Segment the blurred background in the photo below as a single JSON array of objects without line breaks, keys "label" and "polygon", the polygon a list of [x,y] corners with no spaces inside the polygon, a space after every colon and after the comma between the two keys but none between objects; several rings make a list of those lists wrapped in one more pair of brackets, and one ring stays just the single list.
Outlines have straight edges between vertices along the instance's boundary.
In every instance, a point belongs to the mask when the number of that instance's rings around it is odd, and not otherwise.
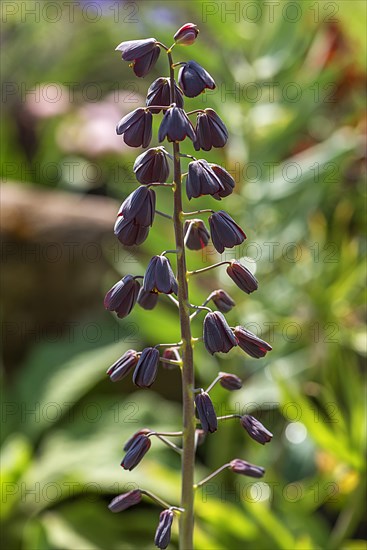
[{"label": "blurred background", "polygon": [[[181,423],[181,383],[177,371],[162,368],[151,391],[137,391],[129,379],[113,385],[104,372],[125,350],[178,340],[177,310],[162,296],[155,311],[147,312],[136,306],[130,317],[120,321],[103,309],[103,295],[124,273],[142,274],[150,257],[174,246],[170,221],[157,217],[148,239],[140,248],[123,249],[112,234],[118,206],[137,185],[131,166],[140,150],[129,149],[115,133],[115,125],[123,115],[144,104],[148,87],[155,78],[168,75],[165,54],[146,78],[138,79],[114,49],[122,40],[154,37],[170,46],[174,32],[185,22],[195,22],[201,30],[196,45],[174,49],[174,61],[194,59],[213,75],[218,88],[186,102],[186,109],[213,107],[225,122],[231,135],[226,148],[199,155],[226,168],[236,178],[236,192],[221,205],[209,198],[193,201],[187,208],[225,208],[249,235],[245,245],[220,256],[210,247],[205,252],[189,252],[188,261],[191,270],[234,256],[244,262],[260,281],[259,290],[250,297],[240,292],[221,269],[196,277],[191,287],[191,301],[200,304],[212,289],[226,288],[238,305],[227,317],[231,325],[242,324],[272,344],[274,351],[258,361],[238,351],[212,359],[199,344],[195,349],[197,386],[207,386],[219,370],[233,372],[244,380],[244,389],[230,394],[220,387],[212,391],[218,414],[252,413],[275,434],[272,443],[264,447],[247,438],[236,422],[227,422],[198,449],[197,480],[236,456],[267,468],[262,483],[224,472],[197,494],[196,548],[201,549],[366,549],[363,521],[365,507],[364,312],[365,243],[363,239],[365,159],[366,5],[363,1],[224,2],[208,1],[81,1],[75,2],[2,2],[2,150],[1,225],[3,278],[1,315],[3,368],[2,441],[2,547],[9,549],[116,549],[151,548],[160,510],[148,501],[116,516],[106,508],[112,497],[139,485],[175,504],[180,500],[180,458],[156,441],[140,466],[131,473],[120,468],[124,440],[141,427],[178,430]],[[171,193],[165,188],[157,191],[159,210],[171,211]],[[193,325],[194,336],[200,336],[202,319],[199,315]],[[154,116],[154,144],[162,115]],[[191,143],[184,143],[182,151],[193,154]],[[176,523],[171,547],[178,545]]]}]

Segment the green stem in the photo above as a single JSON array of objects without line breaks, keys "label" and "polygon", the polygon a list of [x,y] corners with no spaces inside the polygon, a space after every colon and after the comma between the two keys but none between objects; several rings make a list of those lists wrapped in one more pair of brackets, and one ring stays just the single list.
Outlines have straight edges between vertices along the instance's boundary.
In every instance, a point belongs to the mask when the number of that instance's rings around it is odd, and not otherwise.
[{"label": "green stem", "polygon": [[221,261],[223,262],[216,263],[204,268],[188,272],[188,276],[199,274],[210,270],[220,266],[228,264],[229,266],[231,262],[227,261]]},{"label": "green stem", "polygon": [[[182,357],[183,361],[182,374],[183,416],[183,442],[182,465],[181,506],[185,511],[180,515],[179,544],[181,550],[193,550],[194,506],[194,492],[193,488],[195,460],[195,431],[196,427],[194,401],[194,374],[193,353],[191,331],[186,261],[182,217],[182,197],[180,151],[179,143],[173,143],[174,169],[174,213],[173,218],[177,255],[177,271],[179,311],[182,346]],[[171,52],[169,50],[168,55],[170,74],[171,103],[175,103],[174,69]]]},{"label": "green stem", "polygon": [[230,463],[227,463],[219,468],[208,476],[196,484],[194,487],[196,489],[200,487],[210,480],[212,479],[224,470],[228,468],[230,465]]}]

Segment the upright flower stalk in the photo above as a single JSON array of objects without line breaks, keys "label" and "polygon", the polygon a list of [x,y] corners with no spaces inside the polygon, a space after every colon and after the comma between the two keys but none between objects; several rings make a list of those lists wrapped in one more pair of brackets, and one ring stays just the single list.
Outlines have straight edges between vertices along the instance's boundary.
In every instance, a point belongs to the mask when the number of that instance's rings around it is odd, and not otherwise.
[{"label": "upright flower stalk", "polygon": [[[187,23],[175,33],[173,45],[169,48],[154,38],[122,42],[117,48],[138,77],[146,76],[155,64],[162,49],[167,53],[169,76],[158,78],[149,88],[145,107],[139,107],[118,122],[116,132],[132,147],[148,147],[152,138],[152,117],[162,113],[163,117],[158,134],[159,142],[166,140],[172,144],[172,155],[162,146],[149,149],[138,156],[134,165],[134,171],[140,186],[121,204],[115,225],[115,235],[124,246],[140,245],[147,237],[157,212],[173,223],[176,250],[155,251],[144,274],[138,276],[126,275],[107,292],[104,306],[121,318],[126,317],[137,304],[147,310],[153,309],[161,295],[167,296],[178,309],[181,338],[177,343],[161,344],[138,351],[129,350],[106,371],[114,383],[130,375],[139,388],[149,388],[155,381],[159,367],[181,368],[183,424],[178,432],[156,432],[144,427],[135,433],[124,446],[126,453],[120,465],[127,471],[138,467],[151,446],[153,436],[182,456],[181,499],[179,506],[171,505],[158,496],[141,488],[115,497],[108,507],[114,512],[119,512],[139,503],[144,495],[162,507],[154,542],[159,549],[169,546],[173,517],[179,516],[179,545],[181,550],[193,550],[194,516],[194,495],[196,490],[225,469],[244,475],[263,477],[264,469],[240,459],[232,459],[197,483],[194,479],[196,446],[202,443],[205,436],[215,432],[220,421],[239,417],[241,425],[254,441],[263,444],[271,440],[272,434],[252,416],[229,415],[218,418],[209,393],[218,381],[223,388],[231,392],[242,387],[242,381],[231,373],[219,373],[206,390],[195,387],[193,342],[203,342],[209,354],[230,352],[231,348],[238,348],[255,358],[263,357],[271,349],[270,345],[240,326],[229,327],[224,315],[236,305],[227,292],[221,289],[213,291],[201,305],[192,305],[189,298],[189,279],[193,276],[226,264],[229,278],[248,295],[257,289],[258,282],[249,271],[236,260],[222,262],[194,271],[187,270],[185,249],[200,250],[211,240],[218,253],[242,243],[246,238],[245,231],[223,210],[206,209],[189,212],[183,211],[183,184],[189,201],[207,194],[220,201],[233,192],[235,181],[223,167],[180,153],[180,141],[190,139],[196,151],[208,151],[213,147],[223,147],[228,140],[228,132],[224,123],[213,109],[185,112],[184,97],[190,98],[215,88],[214,78],[195,61],[173,63],[172,52],[174,46],[192,46],[200,32],[195,24]],[[160,186],[171,187],[173,194],[173,215],[156,210],[156,194]],[[203,334],[193,337],[190,322],[204,311]],[[181,162],[185,156],[191,161],[182,175]],[[209,231],[199,215],[209,213]],[[167,255],[176,254],[176,274]],[[169,181],[169,160],[173,162],[173,179]],[[178,84],[175,78],[175,67],[179,67]],[[170,438],[180,438],[181,445],[174,443]],[[196,115],[196,127],[188,117]],[[206,307],[212,301],[217,310]]]}]

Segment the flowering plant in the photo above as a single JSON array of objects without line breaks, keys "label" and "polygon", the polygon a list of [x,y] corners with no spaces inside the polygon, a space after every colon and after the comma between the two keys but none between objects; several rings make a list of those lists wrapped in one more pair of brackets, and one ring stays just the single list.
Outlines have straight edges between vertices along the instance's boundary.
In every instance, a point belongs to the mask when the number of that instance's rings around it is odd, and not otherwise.
[{"label": "flowering plant", "polygon": [[[172,50],[176,45],[193,45],[199,32],[195,24],[189,23],[182,26],[174,36],[175,43],[169,48],[153,38],[123,42],[117,46],[124,60],[129,61],[134,72],[139,77],[145,76],[155,64],[162,50],[168,55],[169,77],[157,78],[149,88],[145,107],[139,107],[121,119],[116,130],[128,146],[147,148],[151,141],[153,115],[164,112],[157,137],[161,144],[165,139],[172,144],[172,155],[162,146],[151,148],[139,155],[134,164],[134,174],[141,185],[124,201],[119,210],[114,230],[116,236],[124,246],[140,245],[147,238],[156,214],[162,214],[173,223],[176,248],[152,257],[144,276],[126,275],[107,292],[104,303],[107,310],[114,311],[120,319],[126,317],[137,303],[147,311],[154,308],[160,295],[166,295],[178,308],[181,338],[177,343],[161,344],[139,351],[129,350],[106,371],[114,383],[133,372],[133,381],[139,388],[148,388],[155,382],[159,363],[180,368],[182,377],[183,417],[183,428],[176,432],[158,432],[144,428],[133,434],[124,447],[125,455],[120,465],[127,470],[136,468],[150,448],[152,437],[156,437],[182,456],[182,489],[180,505],[170,505],[154,494],[143,489],[136,489],[114,498],[108,507],[113,512],[120,512],[140,502],[143,494],[163,507],[155,536],[155,543],[158,548],[166,548],[170,540],[171,526],[175,516],[179,516],[180,549],[193,549],[194,505],[195,490],[227,468],[235,473],[257,478],[264,476],[264,469],[239,458],[231,460],[199,482],[194,481],[195,453],[204,436],[217,430],[218,421],[239,418],[240,424],[256,442],[264,444],[271,440],[272,434],[256,419],[249,415],[232,414],[218,418],[209,393],[217,382],[228,391],[241,389],[242,380],[233,374],[220,372],[207,389],[195,388],[193,346],[202,340],[209,353],[227,353],[237,345],[251,357],[258,358],[265,356],[272,346],[241,326],[230,327],[223,315],[236,305],[227,292],[221,289],[212,292],[201,305],[192,305],[189,299],[189,280],[193,276],[223,265],[227,265],[227,274],[240,289],[249,294],[258,289],[257,280],[248,269],[236,260],[223,261],[195,271],[187,271],[185,249],[200,250],[211,240],[218,253],[241,244],[246,238],[245,231],[223,210],[216,211],[209,209],[187,212],[183,211],[182,187],[185,182],[188,200],[209,194],[219,201],[232,193],[236,182],[223,167],[180,153],[180,141],[190,138],[196,151],[208,151],[215,147],[223,147],[229,138],[226,126],[215,111],[209,108],[186,112],[184,108],[184,97],[192,98],[216,86],[209,73],[195,61],[173,63]],[[161,186],[170,187],[173,193],[173,214],[163,214],[156,210],[156,189]],[[206,312],[202,336],[193,337],[191,333],[191,321],[202,312]],[[173,270],[167,254],[176,254],[177,272]],[[181,173],[181,159],[190,159],[186,174]],[[202,219],[195,217],[209,212],[209,231]],[[170,160],[173,164],[173,182],[168,182],[170,169]],[[172,437],[181,440],[181,445],[171,442]],[[180,67],[176,83],[174,72],[176,67]],[[195,127],[188,118],[196,115]],[[210,301],[215,305],[215,311],[208,307]]]}]

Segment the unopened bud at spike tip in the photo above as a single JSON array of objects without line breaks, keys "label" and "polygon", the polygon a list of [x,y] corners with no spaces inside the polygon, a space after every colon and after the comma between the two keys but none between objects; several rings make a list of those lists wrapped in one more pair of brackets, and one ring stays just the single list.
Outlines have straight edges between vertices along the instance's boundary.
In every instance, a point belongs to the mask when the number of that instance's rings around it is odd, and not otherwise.
[{"label": "unopened bud at spike tip", "polygon": [[174,39],[177,44],[186,46],[191,45],[194,43],[199,33],[199,30],[195,24],[191,23],[185,23],[174,35]]}]

